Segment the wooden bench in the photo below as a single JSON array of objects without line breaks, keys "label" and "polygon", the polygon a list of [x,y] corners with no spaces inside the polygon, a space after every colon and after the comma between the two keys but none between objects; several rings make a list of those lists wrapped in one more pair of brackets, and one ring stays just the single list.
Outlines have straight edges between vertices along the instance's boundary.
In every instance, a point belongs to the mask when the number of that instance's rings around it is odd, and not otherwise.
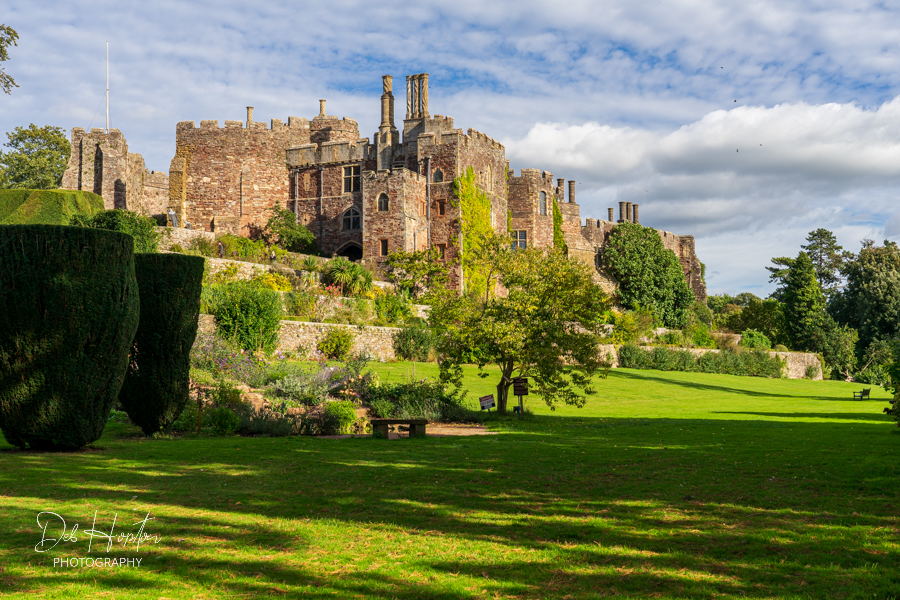
[{"label": "wooden bench", "polygon": [[373,437],[388,439],[389,429],[389,425],[409,425],[409,437],[424,437],[426,434],[426,427],[429,422],[425,419],[398,419],[372,418],[370,420],[372,427]]},{"label": "wooden bench", "polygon": [[864,400],[870,398],[870,394],[871,388],[867,388],[859,392],[853,392],[854,400]]}]

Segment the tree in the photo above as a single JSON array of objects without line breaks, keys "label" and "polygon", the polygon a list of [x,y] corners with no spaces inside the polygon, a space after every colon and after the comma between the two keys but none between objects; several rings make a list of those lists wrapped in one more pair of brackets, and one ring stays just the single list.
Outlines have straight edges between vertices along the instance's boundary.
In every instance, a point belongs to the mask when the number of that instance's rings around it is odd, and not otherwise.
[{"label": "tree", "polygon": [[446,267],[440,260],[440,249],[434,248],[429,250],[408,252],[404,251],[395,251],[390,253],[381,268],[388,280],[396,285],[398,290],[407,293],[412,299],[419,299],[430,291],[445,286],[448,279],[448,271]]},{"label": "tree", "polygon": [[[5,25],[0,25],[0,63],[9,59],[8,52],[9,45],[17,46],[18,33],[10,27]],[[0,88],[7,94],[11,94],[12,87],[18,87],[13,78],[5,72],[4,68],[0,68]]]},{"label": "tree", "polygon": [[276,244],[283,249],[291,252],[310,253],[316,251],[316,243],[314,235],[302,224],[297,222],[295,213],[278,206],[274,206],[266,227],[266,241],[271,244]]},{"label": "tree", "polygon": [[688,312],[695,299],[693,293],[687,284],[679,261],[673,252],[665,248],[656,230],[633,223],[624,223],[616,226],[611,233],[603,258],[604,270],[618,281],[621,304],[627,308],[634,309],[644,307],[651,309],[661,320],[666,327],[681,327],[686,323]]},{"label": "tree", "polygon": [[806,351],[813,348],[815,334],[821,326],[824,315],[825,301],[816,277],[813,265],[809,257],[805,252],[801,252],[792,262],[785,277],[783,290],[785,325],[787,335],[794,349]]},{"label": "tree", "polygon": [[70,153],[70,144],[62,128],[51,126],[39,127],[31,123],[27,128],[17,126],[14,131],[6,134],[9,141],[4,145],[11,150],[4,152],[0,151],[0,187],[8,189],[56,189],[61,184]]},{"label": "tree", "polygon": [[770,260],[775,266],[769,266],[765,268],[770,272],[769,282],[778,284],[776,288],[769,297],[784,302],[784,292],[785,280],[793,264],[795,259],[788,257],[777,257]]},{"label": "tree", "polygon": [[606,363],[597,348],[602,330],[603,313],[610,305],[609,299],[593,281],[589,267],[565,256],[560,251],[530,248],[497,255],[494,266],[507,295],[459,295],[446,289],[437,294],[428,320],[434,333],[442,382],[461,386],[463,363],[476,363],[481,370],[488,364],[497,365],[502,373],[496,387],[498,411],[504,412],[507,407],[508,392],[514,376],[532,377],[534,389],[552,409],[559,402],[583,407],[585,400],[576,390],[591,394],[590,379]]},{"label": "tree", "polygon": [[900,334],[900,248],[895,242],[885,241],[883,246],[875,246],[871,240],[866,240],[856,259],[847,261],[844,268],[847,279],[847,286],[840,295],[835,297],[829,308],[836,320],[858,330],[861,348],[865,349],[876,339],[888,340]]},{"label": "tree", "polygon": [[739,312],[732,313],[726,322],[729,329],[737,333],[741,333],[747,330],[754,330],[764,335],[775,344],[790,343],[786,336],[783,312],[783,305],[775,299],[769,299],[763,300],[757,299],[750,301],[749,305]]},{"label": "tree", "polygon": [[852,253],[843,251],[843,247],[839,245],[833,233],[823,227],[809,233],[806,240],[808,244],[800,246],[808,255],[815,269],[816,276],[826,298],[828,298],[838,290],[842,282],[841,274],[846,261],[853,258]]},{"label": "tree", "polygon": [[70,223],[72,226],[117,231],[128,234],[134,238],[134,253],[154,253],[158,251],[158,246],[161,235],[156,229],[156,221],[152,218],[122,209],[103,210],[91,216],[80,214],[74,215]]}]

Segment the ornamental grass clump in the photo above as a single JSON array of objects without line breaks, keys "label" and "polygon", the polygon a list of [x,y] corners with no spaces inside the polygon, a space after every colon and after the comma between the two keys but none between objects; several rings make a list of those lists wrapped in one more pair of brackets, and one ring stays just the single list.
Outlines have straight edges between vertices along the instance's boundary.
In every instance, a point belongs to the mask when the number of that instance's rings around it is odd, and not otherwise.
[{"label": "ornamental grass clump", "polygon": [[120,402],[132,420],[148,435],[167,430],[182,411],[189,398],[190,376],[190,354],[197,332],[204,261],[202,257],[173,254],[137,254],[134,259],[140,299],[140,321],[131,350],[128,370],[119,397]]},{"label": "ornamental grass clump", "polygon": [[130,235],[104,230],[44,225],[16,225],[0,227],[0,428],[8,442],[20,447],[57,450],[75,450],[100,438],[125,376],[130,346],[138,327],[139,309],[138,289],[134,271],[133,241]]}]

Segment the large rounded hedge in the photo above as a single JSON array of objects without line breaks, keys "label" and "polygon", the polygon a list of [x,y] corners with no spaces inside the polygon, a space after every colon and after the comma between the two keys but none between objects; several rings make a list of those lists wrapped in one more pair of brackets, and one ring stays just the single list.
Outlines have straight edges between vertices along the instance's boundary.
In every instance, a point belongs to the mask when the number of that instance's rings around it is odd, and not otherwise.
[{"label": "large rounded hedge", "polygon": [[140,322],[132,347],[128,371],[119,398],[130,418],[148,435],[168,429],[182,411],[189,398],[190,351],[197,333],[204,262],[203,257],[175,254],[135,254],[135,267],[140,297]]},{"label": "large rounded hedge", "polygon": [[77,449],[99,438],[121,387],[127,369],[129,349],[139,322],[138,290],[134,270],[132,236],[114,232],[53,225],[0,225],[0,426],[7,441],[21,447],[58,450]]}]

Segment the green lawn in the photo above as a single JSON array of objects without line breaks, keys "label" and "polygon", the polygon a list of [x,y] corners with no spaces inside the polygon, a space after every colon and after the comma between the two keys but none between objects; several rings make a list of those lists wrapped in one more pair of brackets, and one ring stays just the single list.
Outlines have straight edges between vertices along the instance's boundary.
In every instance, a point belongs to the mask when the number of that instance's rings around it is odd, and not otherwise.
[{"label": "green lawn", "polygon": [[[881,413],[887,394],[875,387],[871,402],[847,401],[858,385],[620,369],[612,372],[583,409],[562,407],[551,413],[534,398],[525,405],[535,413],[524,420],[488,417],[496,436],[402,440],[279,438],[191,438],[147,441],[126,426],[111,426],[101,441],[85,452],[64,455],[0,450],[0,594],[7,596],[146,598],[252,597],[417,598],[590,598],[606,596],[669,598],[900,598],[900,430]],[[101,540],[88,555],[86,535],[97,510],[97,528],[107,530],[118,513],[117,532],[135,532],[132,523],[151,513],[147,532],[161,536],[159,543],[107,552]],[[34,519],[40,510],[54,512],[79,525],[75,543],[62,542],[44,555],[34,552],[42,534]],[[53,558],[143,556],[140,568],[53,568]],[[411,364],[375,365],[383,380],[413,376]],[[496,380],[473,377],[468,377],[472,398],[491,392]],[[419,363],[416,378],[434,373],[434,366]]]}]

